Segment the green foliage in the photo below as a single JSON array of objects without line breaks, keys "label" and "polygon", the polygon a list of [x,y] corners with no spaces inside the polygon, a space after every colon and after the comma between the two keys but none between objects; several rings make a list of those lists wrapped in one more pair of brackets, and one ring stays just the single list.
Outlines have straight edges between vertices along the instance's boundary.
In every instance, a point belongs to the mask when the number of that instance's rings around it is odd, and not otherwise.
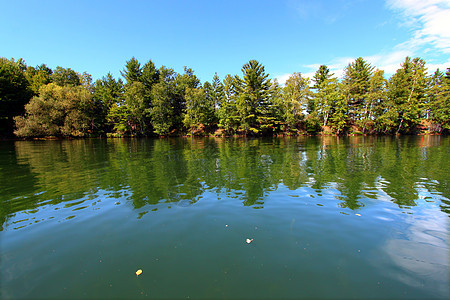
[{"label": "green foliage", "polygon": [[376,122],[382,113],[382,106],[386,99],[386,86],[387,82],[384,76],[384,70],[375,70],[369,82],[369,90],[363,110],[361,117],[356,123],[362,127],[362,133],[370,132],[374,132],[377,126]]},{"label": "green foliage", "polygon": [[62,87],[65,86],[76,86],[81,85],[81,79],[79,75],[73,70],[70,68],[63,68],[59,66],[57,66],[57,67],[53,72],[51,76],[51,82],[55,83],[57,85]]},{"label": "green foliage", "polygon": [[[100,133],[110,132],[113,130],[117,131],[118,128],[114,129],[116,120],[122,120],[117,115],[117,104],[123,101],[124,86],[121,79],[115,80],[110,72],[108,74],[95,82],[93,89],[93,94],[94,102],[98,104],[99,109],[96,113],[95,125]],[[123,129],[118,131],[123,132]]]},{"label": "green foliage", "polygon": [[126,82],[126,84],[131,84],[131,83],[136,81],[140,81],[142,75],[142,71],[141,66],[137,59],[133,56],[128,62],[127,60],[125,67],[123,71],[121,71],[121,75],[125,78]]},{"label": "green foliage", "polygon": [[155,84],[159,81],[159,71],[151,60],[149,60],[142,68],[140,80],[138,81],[142,82],[148,92],[150,92],[151,88]]},{"label": "green foliage", "polygon": [[[27,67],[23,59],[16,61],[1,58],[0,64],[0,134],[12,133],[16,115],[17,136],[88,136],[97,135],[120,136],[177,135],[187,131],[191,134],[202,134],[219,128],[218,135],[244,134],[249,135],[316,133],[320,132],[342,134],[349,132],[363,134],[411,134],[423,129],[446,134],[450,131],[449,114],[450,68],[445,75],[437,70],[431,77],[427,75],[424,61],[419,58],[412,59],[407,57],[399,70],[387,81],[384,77],[384,71],[376,69],[360,57],[346,66],[341,83],[326,65],[321,65],[314,75],[311,82],[299,73],[293,73],[282,88],[276,80],[271,81],[262,64],[255,60],[251,60],[242,66],[242,77],[228,74],[222,82],[216,73],[210,82],[201,83],[191,68],[184,67],[184,73],[178,74],[174,70],[163,66],[158,69],[150,59],[143,65],[133,56],[121,72],[125,82],[114,79],[110,73],[92,84],[92,76],[85,72],[81,74],[69,68],[58,67],[53,71],[44,64],[36,67]],[[35,96],[26,109],[26,116],[20,117],[25,111],[24,106],[34,94]]]},{"label": "green foliage", "polygon": [[193,132],[202,125],[206,125],[207,126],[211,125],[214,120],[214,102],[212,98],[208,97],[204,89],[200,88],[200,89],[187,88],[185,93],[186,101],[186,107],[183,122],[184,125],[192,135],[196,132]]},{"label": "green foliage", "polygon": [[35,68],[31,67],[27,67],[25,74],[26,77],[29,82],[29,86],[32,91],[33,91],[34,95],[37,95],[41,86],[51,83],[53,71],[44,64],[41,65]]},{"label": "green foliage", "polygon": [[224,97],[220,107],[217,112],[219,120],[218,126],[223,130],[229,135],[235,133],[239,127],[240,121],[240,117],[237,110],[236,99],[242,89],[242,80],[237,76],[231,76],[229,73],[225,78],[223,82],[223,87]]},{"label": "green foliage", "polygon": [[80,86],[59,86],[52,83],[41,87],[39,91],[39,96],[35,96],[31,100],[25,107],[26,112],[24,117],[21,116],[15,117],[17,130],[13,133],[20,137],[40,137],[49,136],[72,137],[82,137],[87,135],[91,124],[89,113],[92,107],[93,98],[90,91]]},{"label": "green foliage", "polygon": [[369,92],[371,78],[373,73],[374,67],[364,60],[364,59],[360,57],[348,65],[344,70],[343,89],[346,96],[347,97],[349,121],[354,124],[363,116],[365,111],[367,111],[367,99]]},{"label": "green foliage", "polygon": [[186,105],[186,91],[189,89],[197,89],[200,85],[200,81],[194,74],[193,70],[190,68],[184,67],[184,74],[176,74],[172,85],[171,102],[171,106],[173,110],[173,126],[176,128],[181,129],[183,125],[183,115],[185,111]]},{"label": "green foliage", "polygon": [[310,102],[311,94],[309,87],[309,79],[302,77],[301,73],[294,73],[286,80],[285,86],[282,90],[281,105],[282,118],[285,124],[285,130],[290,131],[297,128],[300,124],[300,123],[304,118],[304,114],[306,113],[308,104]]},{"label": "green foliage", "polygon": [[151,105],[150,100],[148,96],[146,86],[141,82],[133,82],[127,86],[127,88],[124,94],[124,105],[126,106],[128,114],[127,118],[129,126],[132,135],[144,135],[149,132],[151,132],[150,125],[150,117]]},{"label": "green foliage", "polygon": [[236,99],[236,107],[240,120],[240,130],[246,134],[250,132],[257,133],[259,132],[259,128],[264,129],[270,126],[273,119],[270,107],[272,104],[269,98],[269,91],[271,86],[271,82],[268,78],[269,74],[266,74],[263,66],[257,60],[251,60],[242,67],[243,78],[242,81],[242,89],[239,89],[239,93]]},{"label": "green foliage", "polygon": [[165,82],[161,82],[153,86],[152,93],[153,103],[151,111],[151,118],[154,131],[157,135],[163,136],[168,134],[173,123],[172,119],[173,115],[173,109],[171,105],[170,90],[171,88],[169,84]]},{"label": "green foliage", "polygon": [[329,69],[326,65],[320,65],[319,68],[314,75],[312,80],[314,83],[313,87],[314,89],[318,89],[321,84],[325,82],[326,80],[331,79],[334,74],[335,73],[331,73]]},{"label": "green foliage", "polygon": [[123,96],[124,90],[123,83],[121,79],[115,80],[111,73],[108,74],[95,82],[94,91],[94,97],[105,106],[106,109],[109,109],[113,104],[118,103]]},{"label": "green foliage", "polygon": [[142,136],[152,134],[151,116],[152,104],[152,91],[153,87],[160,79],[160,74],[151,59],[142,67],[138,60],[133,56],[126,64],[121,74],[126,80],[125,86],[120,79],[117,83],[110,74],[100,84],[98,90],[108,113],[106,118],[110,124],[110,128],[121,136],[123,135]]},{"label": "green foliage", "polygon": [[32,95],[32,91],[29,87],[29,84],[24,72],[24,68],[26,69],[22,60],[15,62],[13,59],[9,60],[5,58],[0,58],[0,135],[12,135],[14,123],[13,118],[14,116],[23,114],[24,110],[24,106],[30,99]]},{"label": "green foliage", "polygon": [[305,117],[304,124],[305,129],[308,134],[315,134],[321,131],[322,128],[320,119],[315,115],[314,114],[310,114]]},{"label": "green foliage", "polygon": [[334,111],[332,116],[331,119],[333,126],[333,127],[338,135],[343,134],[347,128],[348,124],[347,125],[348,119],[348,109],[347,102],[344,95],[341,93],[337,93],[335,94],[334,94],[332,99],[334,108]]},{"label": "green foliage", "polygon": [[430,100],[428,104],[427,110],[429,113],[429,119],[439,124],[439,126],[437,129],[438,132],[450,132],[450,68],[447,68],[445,76],[438,69],[433,76],[431,81],[430,94]]},{"label": "green foliage", "polygon": [[[321,122],[323,126],[328,126],[330,120],[333,120],[333,123],[336,124],[336,118],[335,114],[342,109],[343,102],[341,104],[341,99],[343,96],[342,92],[339,86],[337,78],[332,77],[328,70],[321,66],[314,76],[315,88],[316,92],[313,96],[313,101],[310,102],[309,109],[314,108],[310,113],[312,115],[318,118]],[[344,126],[341,123],[340,126]]]},{"label": "green foliage", "polygon": [[159,70],[159,82],[153,85],[151,92],[152,104],[151,111],[150,109],[151,122],[155,133],[161,136],[164,136],[169,134],[174,122],[174,111],[173,106],[175,99],[175,84],[176,72],[172,69],[162,66]]},{"label": "green foliage", "polygon": [[123,136],[131,132],[131,127],[129,121],[129,110],[127,106],[122,101],[112,104],[108,111],[107,120],[113,127],[114,132],[111,136]]},{"label": "green foliage", "polygon": [[214,76],[213,75],[212,88],[210,96],[214,102],[214,107],[215,111],[217,111],[219,107],[220,107],[225,96],[223,83],[220,80],[217,74],[217,73],[216,72]]},{"label": "green foliage", "polygon": [[425,63],[422,59],[418,58],[411,59],[407,57],[401,67],[390,79],[388,83],[388,96],[383,118],[385,122],[384,126],[386,132],[399,133],[403,133],[407,134],[414,133],[419,123],[425,96],[425,91],[427,83]]}]

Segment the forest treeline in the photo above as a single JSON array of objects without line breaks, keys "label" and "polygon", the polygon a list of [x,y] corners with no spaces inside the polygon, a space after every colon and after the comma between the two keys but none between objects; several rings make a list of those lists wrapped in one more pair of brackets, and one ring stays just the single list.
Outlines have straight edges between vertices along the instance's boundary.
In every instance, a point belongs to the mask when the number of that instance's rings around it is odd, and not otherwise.
[{"label": "forest treeline", "polygon": [[27,66],[23,59],[19,60],[0,58],[0,135],[6,136],[29,137],[161,136],[182,135],[214,135],[218,136],[241,135],[251,136],[272,135],[333,134],[415,134],[423,132],[444,133],[450,132],[450,67],[444,73],[438,70],[428,75],[424,59],[407,57],[398,70],[390,78],[386,78],[383,70],[377,69],[361,57],[347,65],[342,78],[337,78],[326,65],[321,65],[311,79],[294,72],[283,85],[269,78],[263,65],[254,59],[242,66],[241,75],[228,75],[221,79],[215,74],[211,81],[201,82],[192,69],[185,67],[182,74],[164,66],[157,68],[151,60],[142,65],[135,57],[127,61],[121,73],[123,78],[114,78],[110,73],[94,82],[90,74],[77,72],[69,68],[58,67],[52,69],[43,64],[36,67]]}]

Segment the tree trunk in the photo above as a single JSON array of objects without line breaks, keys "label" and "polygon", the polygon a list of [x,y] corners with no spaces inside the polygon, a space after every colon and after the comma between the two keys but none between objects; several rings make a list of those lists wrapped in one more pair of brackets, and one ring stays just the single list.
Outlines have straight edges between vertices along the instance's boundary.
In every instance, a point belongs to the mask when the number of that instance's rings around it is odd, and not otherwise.
[{"label": "tree trunk", "polygon": [[398,134],[400,130],[404,120],[403,116],[402,118],[400,124],[396,132],[396,134]]}]

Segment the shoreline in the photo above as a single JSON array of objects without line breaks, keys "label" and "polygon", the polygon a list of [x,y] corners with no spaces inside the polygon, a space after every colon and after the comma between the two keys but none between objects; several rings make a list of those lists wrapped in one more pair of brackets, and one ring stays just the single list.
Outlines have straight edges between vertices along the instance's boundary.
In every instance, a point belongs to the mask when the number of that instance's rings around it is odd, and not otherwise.
[{"label": "shoreline", "polygon": [[407,136],[447,136],[447,134],[435,133],[430,133],[409,134],[357,134],[353,133],[347,134],[308,134],[283,134],[265,135],[253,136],[236,134],[232,135],[179,135],[157,136],[133,136],[129,135],[117,136],[107,136],[85,137],[58,137],[54,136],[22,138],[16,137],[0,137],[0,142],[9,141],[39,141],[62,140],[73,140],[96,139],[128,139],[133,138],[142,139],[146,138],[155,139],[180,138],[267,138],[274,137],[278,138],[295,137],[381,137],[388,136],[392,137]]}]

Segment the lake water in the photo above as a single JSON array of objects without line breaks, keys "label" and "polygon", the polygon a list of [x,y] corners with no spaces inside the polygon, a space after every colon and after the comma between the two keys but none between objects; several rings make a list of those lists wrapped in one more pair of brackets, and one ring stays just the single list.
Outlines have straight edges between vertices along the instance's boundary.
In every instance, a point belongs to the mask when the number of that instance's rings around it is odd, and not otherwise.
[{"label": "lake water", "polygon": [[159,298],[181,299],[320,298],[396,298],[444,299],[449,297],[450,138],[435,136],[405,137],[320,137],[249,139],[101,139],[53,141],[0,142],[0,299],[28,299]]}]

